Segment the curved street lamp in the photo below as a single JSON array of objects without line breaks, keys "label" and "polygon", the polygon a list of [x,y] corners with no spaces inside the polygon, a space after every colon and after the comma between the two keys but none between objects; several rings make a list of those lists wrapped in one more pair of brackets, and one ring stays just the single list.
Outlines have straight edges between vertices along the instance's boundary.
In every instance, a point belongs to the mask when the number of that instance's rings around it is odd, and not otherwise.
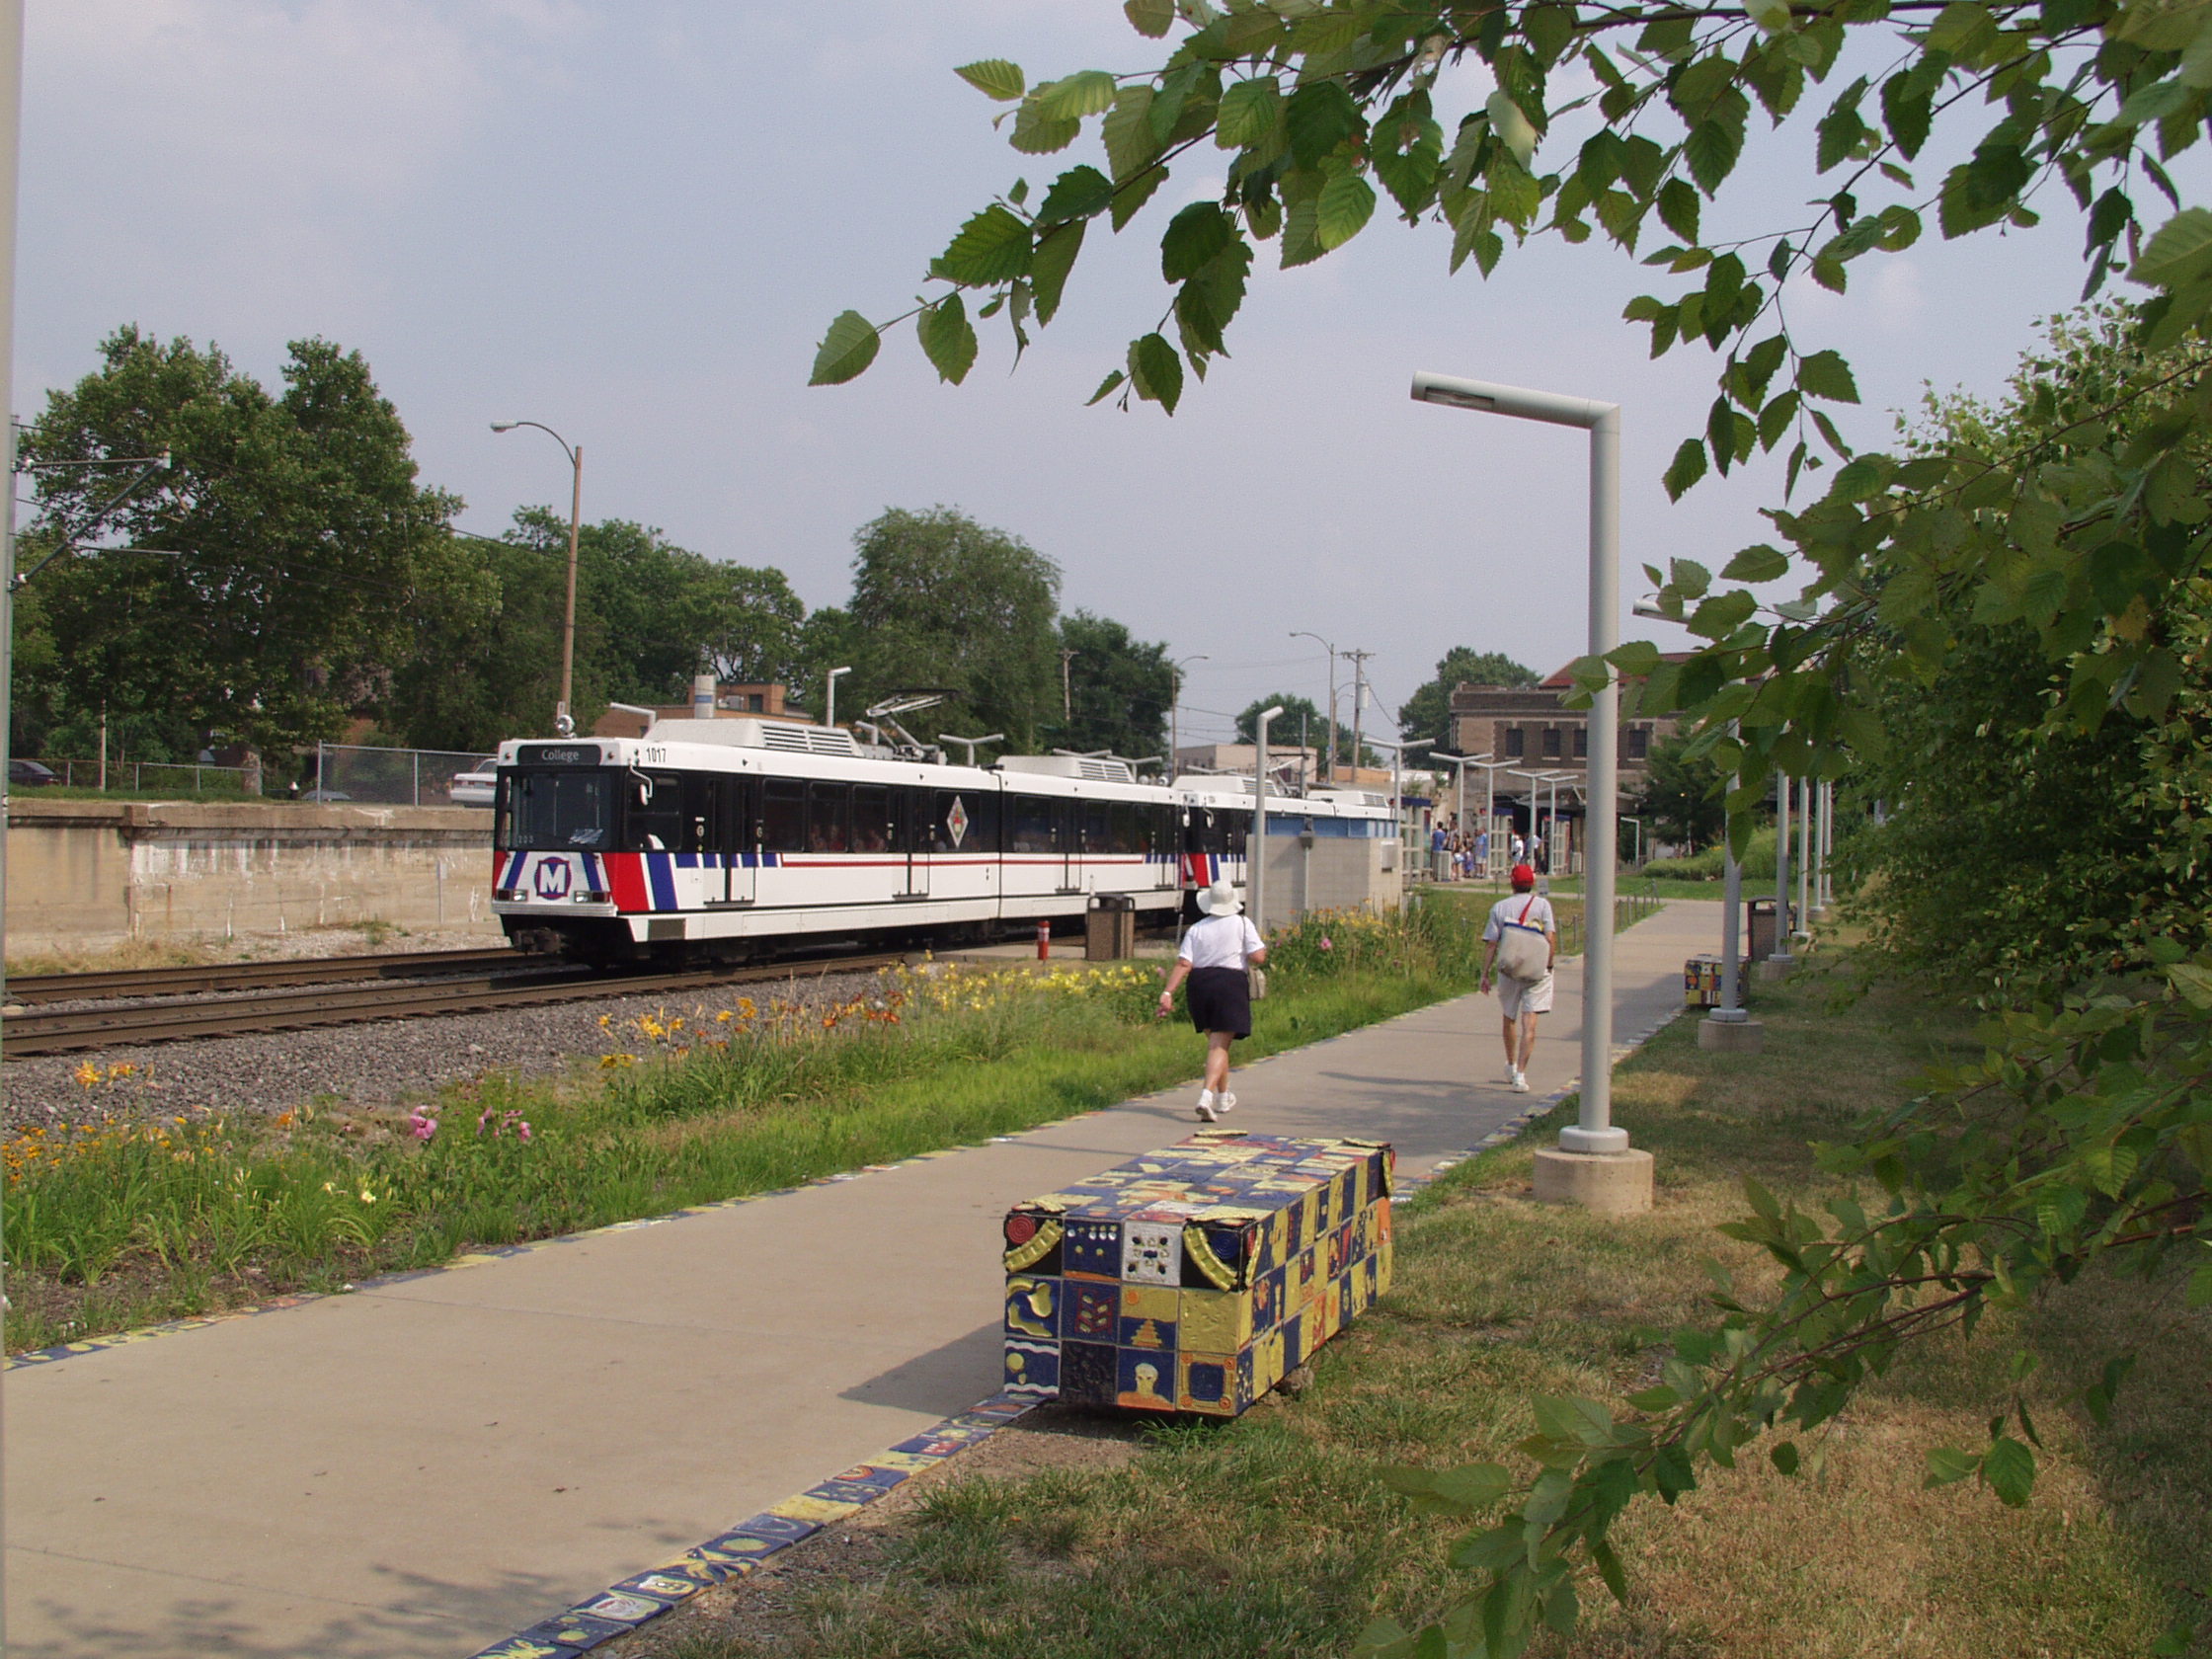
[{"label": "curved street lamp", "polygon": [[1171,677],[1171,705],[1170,710],[1171,728],[1168,763],[1170,780],[1180,765],[1179,747],[1179,698],[1184,666],[1211,658],[1206,654],[1195,654],[1170,662]]},{"label": "curved street lamp", "polygon": [[573,671],[583,454],[581,445],[571,445],[562,435],[541,422],[509,420],[491,422],[491,431],[501,434],[520,427],[530,427],[545,433],[559,443],[571,461],[573,474],[572,505],[569,532],[560,692],[556,714],[556,734],[565,738],[573,735],[575,727],[572,712]]}]

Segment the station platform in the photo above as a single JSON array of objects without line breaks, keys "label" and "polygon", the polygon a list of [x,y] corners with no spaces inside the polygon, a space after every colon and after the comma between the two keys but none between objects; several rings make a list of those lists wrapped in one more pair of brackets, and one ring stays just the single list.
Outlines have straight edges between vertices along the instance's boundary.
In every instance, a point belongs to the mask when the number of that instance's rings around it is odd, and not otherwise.
[{"label": "station platform", "polygon": [[[620,1229],[12,1371],[6,1376],[6,1647],[11,1659],[461,1659],[975,1404],[998,1387],[1002,1282],[997,1222],[1010,1204],[1192,1133],[1195,1083],[1005,1140],[765,1198]],[[1465,1150],[1573,1078],[1579,1055],[1580,961],[1564,961],[1524,1096],[1503,1086],[1496,999],[1468,995],[1238,1069],[1229,1129],[1388,1139],[1410,1176]],[[1677,902],[1618,938],[1616,1033],[1624,1040],[1681,1008],[1683,960],[1718,938],[1719,906]]]}]

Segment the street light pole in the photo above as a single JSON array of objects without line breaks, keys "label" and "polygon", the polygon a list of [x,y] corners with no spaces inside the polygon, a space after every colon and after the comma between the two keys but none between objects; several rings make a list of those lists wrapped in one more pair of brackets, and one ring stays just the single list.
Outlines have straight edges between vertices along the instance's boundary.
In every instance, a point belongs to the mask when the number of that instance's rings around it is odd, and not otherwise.
[{"label": "street light pole", "polygon": [[[1588,496],[1589,538],[1588,656],[1604,666],[1605,685],[1593,695],[1588,725],[1588,863],[1584,890],[1589,920],[1585,961],[1579,1123],[1561,1132],[1560,1148],[1565,1155],[1620,1154],[1628,1151],[1628,1136],[1611,1122],[1611,1082],[1613,1036],[1613,918],[1617,863],[1619,694],[1618,673],[1603,660],[1619,643],[1619,509],[1621,421],[1620,405],[1424,372],[1415,375],[1410,394],[1420,401],[1580,429],[1589,434]],[[1603,1208],[1643,1209],[1651,1203],[1648,1157],[1634,1174],[1561,1168],[1555,1158],[1539,1174],[1539,1193]]]},{"label": "street light pole", "polygon": [[852,672],[851,665],[831,669],[828,674],[826,684],[826,701],[825,726],[834,728],[834,708],[836,681],[838,677]]},{"label": "street light pole", "polygon": [[[12,405],[18,173],[24,16],[23,0],[0,0],[0,425],[5,427],[0,441],[0,483],[7,491],[4,520],[0,520],[0,777],[4,777],[10,747],[12,645],[12,593],[15,578],[14,518],[17,443]],[[4,998],[4,902],[0,902],[0,998]],[[0,830],[0,896],[5,890],[5,833]],[[4,1605],[0,1605],[0,1629],[5,1629]]]},{"label": "street light pole", "polygon": [[1259,712],[1255,719],[1256,754],[1254,785],[1254,817],[1248,851],[1248,908],[1253,927],[1265,937],[1264,903],[1267,824],[1268,747],[1270,722],[1284,711],[1280,704]]},{"label": "street light pole", "polygon": [[1338,653],[1332,643],[1309,631],[1294,630],[1289,637],[1309,637],[1324,646],[1329,662],[1327,738],[1328,746],[1327,767],[1324,776],[1327,781],[1333,782],[1335,777],[1337,685],[1336,678],[1336,661]]},{"label": "street light pole", "polygon": [[535,421],[493,422],[490,429],[499,434],[524,426],[543,431],[562,446],[572,463],[572,510],[569,527],[561,679],[556,715],[556,734],[564,738],[573,735],[573,675],[583,455],[581,445],[572,445],[551,428]]}]

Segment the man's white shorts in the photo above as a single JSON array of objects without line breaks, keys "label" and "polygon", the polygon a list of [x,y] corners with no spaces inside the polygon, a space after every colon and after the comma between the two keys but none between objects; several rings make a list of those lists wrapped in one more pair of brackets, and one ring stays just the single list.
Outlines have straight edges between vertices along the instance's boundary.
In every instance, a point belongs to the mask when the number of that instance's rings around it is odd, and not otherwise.
[{"label": "man's white shorts", "polygon": [[1524,981],[1502,972],[1495,978],[1503,1015],[1508,1019],[1518,1019],[1523,1013],[1538,1014],[1551,1011],[1554,977],[1549,971],[1536,981]]}]

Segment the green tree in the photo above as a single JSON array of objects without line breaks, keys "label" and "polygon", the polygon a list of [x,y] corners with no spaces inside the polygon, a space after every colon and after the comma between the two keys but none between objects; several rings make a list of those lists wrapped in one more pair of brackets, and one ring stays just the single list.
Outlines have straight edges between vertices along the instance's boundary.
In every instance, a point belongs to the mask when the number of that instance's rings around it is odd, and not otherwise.
[{"label": "green tree", "polygon": [[1055,745],[1078,750],[1106,750],[1130,759],[1165,755],[1172,673],[1165,645],[1136,641],[1126,625],[1079,609],[1061,620],[1059,650],[1070,652],[1067,682],[1073,714],[1070,721],[1046,721]]},{"label": "green tree", "polygon": [[782,572],[771,568],[710,563],[698,582],[695,601],[699,614],[701,665],[727,683],[792,683],[803,670],[806,610]]},{"label": "green tree", "polygon": [[[1227,153],[1222,195],[1173,209],[1159,239],[1173,324],[1140,336],[1094,396],[1175,405],[1222,353],[1259,243],[1293,268],[1326,256],[1365,228],[1384,191],[1406,220],[1450,231],[1454,268],[1471,258],[1484,274],[1532,234],[1607,243],[1687,283],[1630,301],[1656,356],[1696,339],[1721,357],[1717,398],[1666,470],[1673,495],[1763,450],[1786,453],[1786,492],[1833,463],[1825,496],[1774,518],[1783,544],[1742,550],[1718,576],[1693,560],[1650,572],[1663,608],[1706,643],[1680,663],[1637,641],[1575,669],[1585,692],[1622,675],[1624,704],[1689,716],[1716,767],[1740,779],[1728,802],[1731,837],[1745,835],[1771,770],[1830,777],[1883,751],[1879,683],[1939,676],[1958,645],[1944,617],[1959,602],[1983,625],[2024,624],[2047,672],[2046,720],[2094,734],[2111,713],[2167,720],[2206,666],[2168,628],[2212,551],[2194,450],[2212,426],[2212,209],[2184,203],[2168,165],[2202,139],[2212,105],[2212,9],[2149,0],[1749,3],[1743,8],[1391,0],[1218,7],[1209,0],[1127,0],[1126,15],[1146,38],[1177,36],[1154,68],[1029,79],[1014,63],[984,59],[960,73],[1009,110],[1009,141],[1027,156],[1066,150],[1095,118],[1105,165],[1071,165],[1036,197],[1020,182],[968,220],[929,269],[939,286],[908,313],[939,375],[958,382],[977,356],[970,297],[1024,344],[1058,313],[1091,223],[1128,224],[1188,151]],[[1398,1476],[1435,1513],[1489,1519],[1455,1553],[1482,1576],[1478,1590],[1418,1635],[1380,1623],[1362,1645],[1377,1655],[1520,1655],[1540,1623],[1570,1631],[1592,1577],[1625,1595],[1611,1523],[1642,1493],[1672,1501],[1761,1434],[1824,1425],[1911,1340],[2027,1301],[2100,1261],[2151,1273],[2207,1238],[2212,1139],[2212,957],[2151,937],[2138,976],[2099,995],[2010,1015],[1983,1066],[1946,1076],[1830,1155],[1835,1172],[1883,1191],[1877,1217],[1843,1199],[1810,1216],[1753,1190],[1755,1213],[1729,1226],[1781,1261],[1781,1291],[1750,1303],[1721,1288],[1718,1328],[1675,1332],[1625,1413],[1597,1400],[1537,1401],[1533,1481],[1495,1465]],[[2117,266],[2149,289],[2145,349],[2185,348],[2185,367],[2122,386],[2070,430],[2070,442],[1854,454],[1825,411],[1859,395],[1845,358],[1791,333],[1779,303],[1792,277],[1843,292],[1859,261],[1911,247],[1931,206],[1945,238],[2036,221],[2036,193],[2080,212],[2092,294]],[[1818,118],[1795,123],[1834,188],[1804,216],[1748,227],[1727,187],[1795,161],[1751,138],[1755,111],[1776,127],[1835,77]],[[1931,1480],[1977,1478],[2009,1504],[2028,1500],[2036,1430],[2012,1399],[1980,1448],[1936,1453]],[[817,384],[851,379],[876,356],[881,329],[850,310],[833,320],[814,363]],[[1438,71],[1465,59],[1493,89],[1478,108],[1440,108]],[[2081,1403],[2101,1421],[2127,1365],[2124,1351]],[[2175,209],[2154,233],[2136,208],[2145,179]],[[1751,588],[1795,574],[1804,591],[1768,610]],[[1785,1438],[1770,1454],[1786,1475],[1810,1462]],[[1959,156],[1938,182],[1914,176],[1922,156]],[[1553,123],[1595,103],[1576,145]],[[2212,1268],[2197,1269],[2191,1295],[2212,1301]]]},{"label": "green tree", "polygon": [[1007,531],[987,527],[956,508],[937,507],[922,513],[893,508],[857,531],[852,596],[840,620],[822,637],[836,639],[855,672],[838,686],[839,710],[855,713],[894,690],[942,689],[948,700],[906,722],[923,739],[948,730],[972,735],[1000,730],[1010,750],[1035,750],[1047,723],[1059,718],[1061,708],[1057,619],[1060,568]]},{"label": "green tree", "polygon": [[1697,750],[1692,739],[1674,736],[1652,745],[1648,757],[1648,769],[1634,808],[1657,838],[1676,843],[1692,853],[1720,838],[1725,825],[1727,780],[1708,756]]},{"label": "green tree", "polygon": [[[1236,736],[1239,743],[1256,743],[1258,714],[1269,707],[1280,706],[1283,711],[1269,723],[1271,747],[1290,748],[1300,744],[1302,730],[1306,734],[1304,742],[1318,752],[1327,749],[1327,717],[1310,699],[1292,693],[1277,693],[1252,700],[1236,717]],[[1349,731],[1348,727],[1339,744],[1348,758]]]},{"label": "green tree", "polygon": [[165,345],[124,327],[101,345],[102,366],[68,390],[49,393],[45,411],[24,434],[23,456],[34,466],[169,453],[173,463],[93,526],[96,509],[133,468],[66,466],[37,472],[39,509],[18,562],[27,570],[84,525],[110,546],[155,551],[69,552],[37,575],[39,619],[53,655],[31,690],[34,703],[72,712],[80,726],[105,703],[113,717],[271,751],[339,735],[352,710],[374,703],[428,612],[490,601],[446,527],[459,500],[420,485],[407,432],[359,356],[318,339],[291,343],[279,396],[234,369],[221,352],[180,339]]},{"label": "green tree", "polygon": [[1456,646],[1438,661],[1435,675],[1420,687],[1398,711],[1399,735],[1407,741],[1430,737],[1443,753],[1461,752],[1451,743],[1450,696],[1460,683],[1520,688],[1537,685],[1540,674],[1500,652],[1476,652],[1471,647]]}]

